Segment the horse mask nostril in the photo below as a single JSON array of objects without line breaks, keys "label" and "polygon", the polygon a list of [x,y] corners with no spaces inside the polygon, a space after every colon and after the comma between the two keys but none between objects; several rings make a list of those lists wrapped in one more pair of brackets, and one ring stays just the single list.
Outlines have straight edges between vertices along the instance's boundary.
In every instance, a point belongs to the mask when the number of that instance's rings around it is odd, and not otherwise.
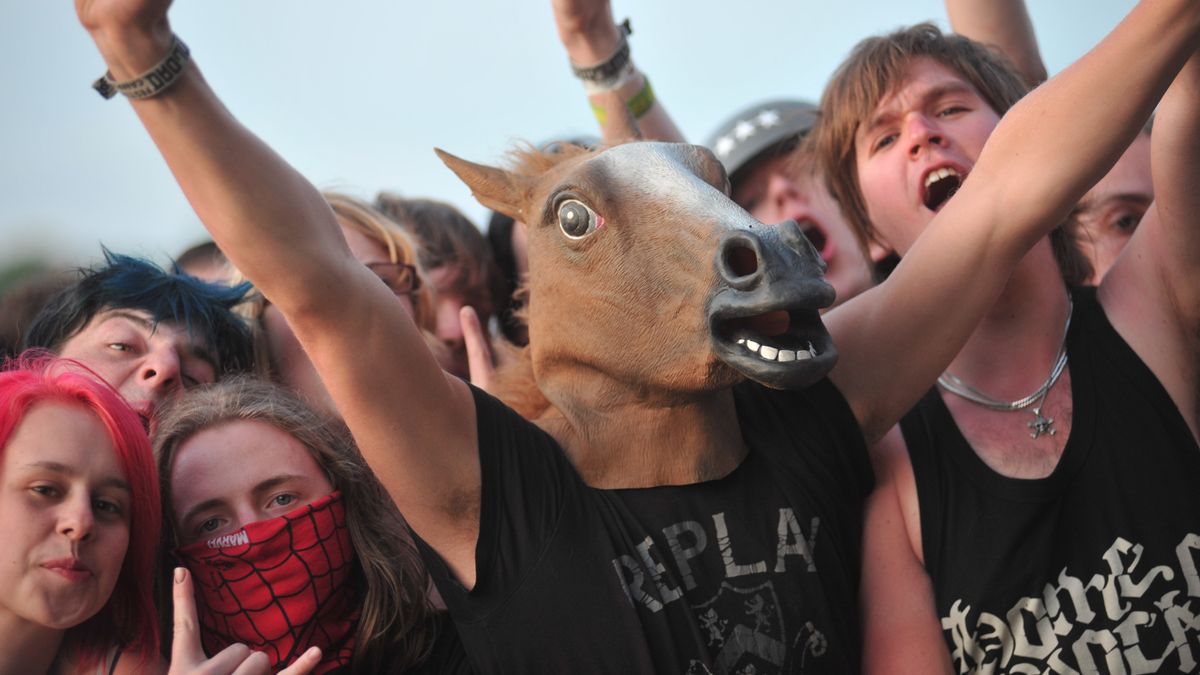
[{"label": "horse mask nostril", "polygon": [[726,266],[736,278],[742,278],[754,275],[758,270],[758,256],[755,250],[743,242],[732,242],[726,248],[724,254]]}]

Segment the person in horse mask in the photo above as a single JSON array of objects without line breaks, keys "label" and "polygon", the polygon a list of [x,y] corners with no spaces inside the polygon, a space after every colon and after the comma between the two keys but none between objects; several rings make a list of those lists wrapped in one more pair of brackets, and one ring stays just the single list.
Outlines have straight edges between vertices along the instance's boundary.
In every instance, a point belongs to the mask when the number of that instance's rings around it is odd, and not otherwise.
[{"label": "person in horse mask", "polygon": [[[1088,277],[1058,230],[1024,257],[981,323],[926,397],[875,452],[879,486],[868,505],[864,582],[866,669],[892,673],[900,662],[926,673],[937,666],[957,672],[1075,669],[1190,669],[1186,646],[1194,632],[1171,624],[1194,568],[1200,506],[1191,487],[1200,476],[1200,450],[1196,442],[1197,327],[1200,323],[1194,188],[1200,156],[1193,139],[1200,130],[1199,59],[1188,50],[1171,55],[1180,63],[1191,56],[1162,101],[1153,138],[1156,201],[1097,289],[1074,286]],[[925,243],[941,213],[953,211],[967,191],[995,177],[981,174],[981,149],[1004,127],[996,123],[1029,89],[1021,77],[984,47],[925,25],[862,42],[833,77],[822,103],[827,119],[817,141],[836,196],[856,228],[906,257]],[[1099,611],[1085,588],[1127,575],[1138,568],[1150,571],[1136,587],[1123,586],[1110,611]],[[1072,109],[1077,124],[1099,122],[1113,107],[1128,113],[1128,97],[1108,98],[1100,113]],[[1073,153],[1086,139],[1047,144],[1041,152]],[[1142,108],[1124,137],[1126,144],[1138,136],[1150,110]],[[1083,96],[1108,89],[1102,76],[1077,90]],[[1143,4],[1122,25],[1131,25],[1152,14]],[[1140,77],[1127,83],[1137,91],[1151,85]],[[1104,642],[1103,656],[1087,645]],[[1016,191],[1013,209],[1026,207]]]},{"label": "person in horse mask", "polygon": [[[1134,135],[1200,36],[1200,6],[1173,0],[1147,0],[1092,52],[1014,106],[989,139],[968,180],[886,282],[820,317],[834,293],[820,278],[820,258],[794,223],[763,226],[726,198],[726,174],[711,151],[677,144],[631,143],[596,152],[530,153],[511,172],[442,155],[482,201],[530,225],[530,369],[548,407],[536,425],[439,367],[410,318],[375,277],[352,257],[321,194],[231,116],[186,57],[160,3],[77,3],[77,12],[111,70],[100,89],[121,87],[137,96],[136,111],[220,247],[285,315],[311,357],[368,462],[411,527],[478,670],[489,672],[564,672],[583,664],[602,672],[707,672],[743,669],[854,671],[859,662],[857,587],[862,501],[872,483],[864,441],[877,441],[919,400],[967,341],[1029,248],[1060,222]],[[1102,92],[1108,86],[1127,94],[1115,102]],[[169,82],[140,79],[145,72],[166,74]]]}]

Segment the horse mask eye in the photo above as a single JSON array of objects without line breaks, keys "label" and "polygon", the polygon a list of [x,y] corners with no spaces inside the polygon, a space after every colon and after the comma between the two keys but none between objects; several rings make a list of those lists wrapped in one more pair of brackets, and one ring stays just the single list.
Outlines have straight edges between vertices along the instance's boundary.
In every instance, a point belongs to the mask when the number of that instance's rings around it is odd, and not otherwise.
[{"label": "horse mask eye", "polygon": [[593,210],[578,200],[570,199],[563,202],[558,209],[559,226],[566,236],[572,239],[580,239],[594,232],[599,226],[601,219]]}]

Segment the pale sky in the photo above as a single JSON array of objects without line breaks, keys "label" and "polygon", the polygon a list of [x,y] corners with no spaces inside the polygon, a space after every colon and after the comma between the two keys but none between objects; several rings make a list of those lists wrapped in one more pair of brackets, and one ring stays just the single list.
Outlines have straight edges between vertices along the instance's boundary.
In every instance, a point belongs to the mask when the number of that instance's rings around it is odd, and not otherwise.
[{"label": "pale sky", "polygon": [[[367,0],[177,0],[172,11],[172,24],[217,92],[237,117],[321,188],[334,188],[369,198],[382,189],[452,202],[482,226],[486,212],[431,151],[436,146],[475,161],[497,162],[514,142],[597,132],[581,88],[572,77],[555,33],[548,0],[431,2]],[[73,266],[95,259],[101,246],[163,260],[206,235],[124,99],[103,100],[88,86],[105,68],[67,0],[0,0],[0,259],[0,264],[18,254],[41,253]],[[818,98],[825,79],[859,38],[926,19],[946,25],[942,0],[882,1],[657,0],[638,3],[615,0],[614,15],[633,19],[632,54],[687,137],[698,143],[736,110],[763,99],[785,97]],[[1084,53],[1132,7],[1134,0],[1027,0],[1051,74]]]}]

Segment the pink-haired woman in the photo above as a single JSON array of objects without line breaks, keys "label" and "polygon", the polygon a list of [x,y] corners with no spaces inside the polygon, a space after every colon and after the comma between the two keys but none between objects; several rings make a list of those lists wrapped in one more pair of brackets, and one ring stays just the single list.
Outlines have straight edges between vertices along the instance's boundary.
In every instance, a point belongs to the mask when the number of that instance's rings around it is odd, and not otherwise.
[{"label": "pink-haired woman", "polygon": [[0,528],[5,542],[0,557],[0,673],[131,673],[161,670],[152,583],[161,516],[157,477],[148,439],[140,420],[117,393],[77,363],[29,354],[0,371]]}]

